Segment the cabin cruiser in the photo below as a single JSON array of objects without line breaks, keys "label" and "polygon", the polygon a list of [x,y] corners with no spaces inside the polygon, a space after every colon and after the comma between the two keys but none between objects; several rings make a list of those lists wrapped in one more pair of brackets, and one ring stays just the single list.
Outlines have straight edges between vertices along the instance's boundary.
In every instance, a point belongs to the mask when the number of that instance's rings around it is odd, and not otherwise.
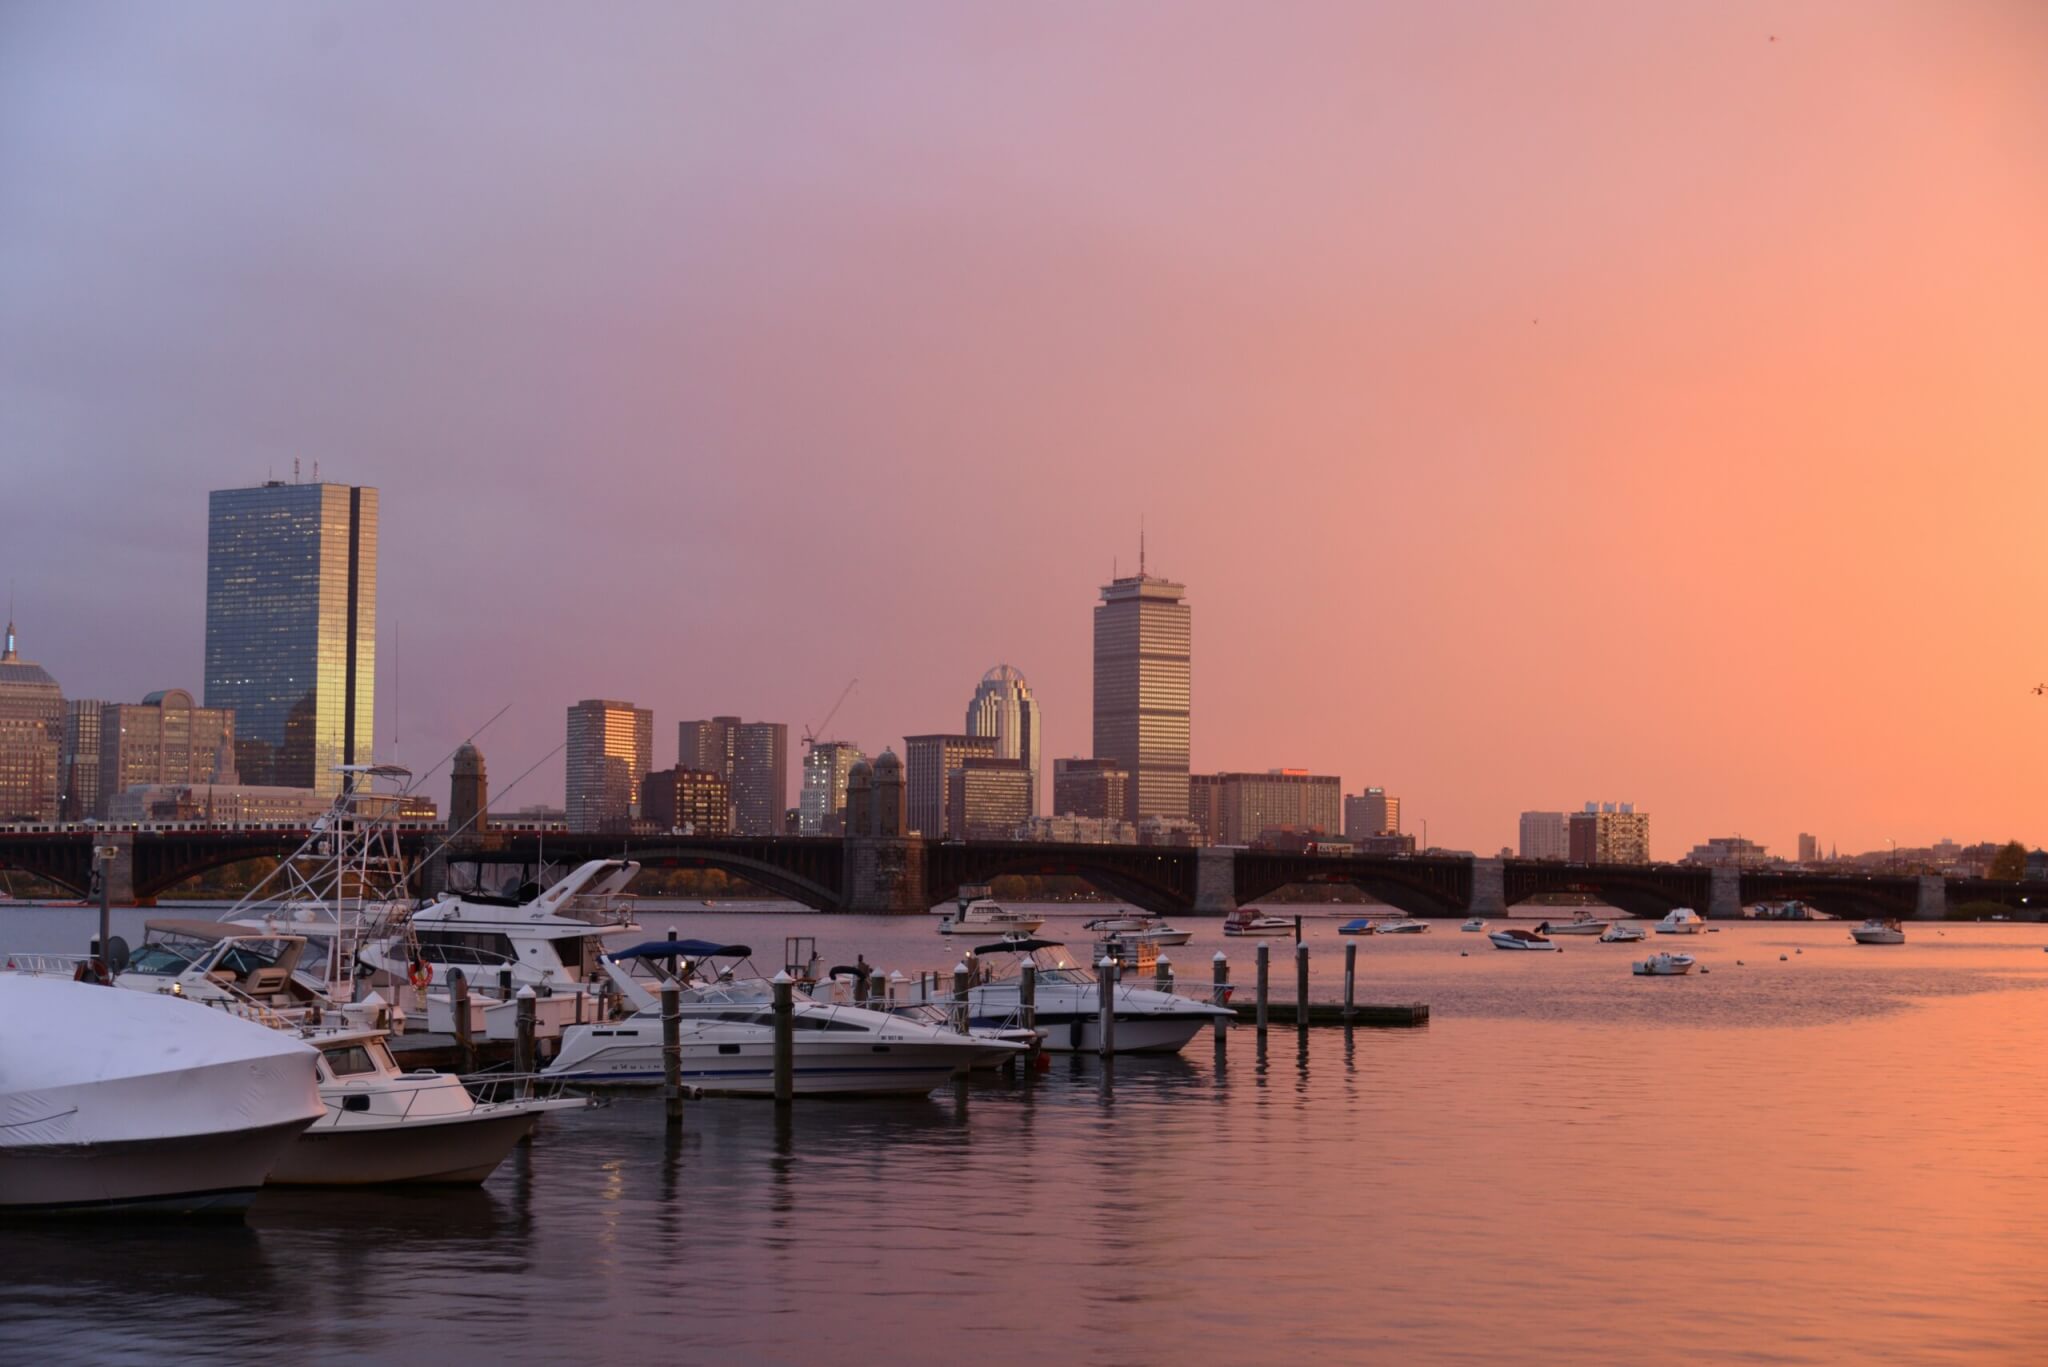
[{"label": "cabin cruiser", "polygon": [[7,1045],[0,1067],[0,1213],[240,1214],[289,1146],[322,1115],[313,1049],[288,1035],[168,997],[15,973],[0,973],[0,1037]]},{"label": "cabin cruiser", "polygon": [[[1034,1019],[1048,1052],[1099,1052],[1100,1044],[1101,989],[1094,968],[1075,964],[1059,941],[1015,937],[976,947],[970,966],[974,977],[969,989],[969,1024],[976,1028],[1012,1028],[1021,1021],[1020,980],[1022,963],[1035,965]],[[1114,988],[1114,1053],[1176,1053],[1205,1026],[1234,1017],[1229,1008],[1157,988],[1140,976],[1119,981]]]},{"label": "cabin cruiser", "polygon": [[1643,941],[1646,937],[1646,932],[1639,926],[1619,922],[1615,922],[1608,925],[1598,938],[1603,943],[1630,943]]},{"label": "cabin cruiser", "polygon": [[1561,923],[1546,921],[1537,927],[1538,931],[1548,935],[1597,936],[1602,935],[1610,923],[1582,911],[1569,922]]},{"label": "cabin cruiser", "polygon": [[1871,918],[1851,931],[1852,940],[1860,944],[1905,944],[1905,934],[1899,921],[1894,918]]},{"label": "cabin cruiser", "polygon": [[1686,974],[1693,968],[1695,961],[1691,954],[1660,952],[1646,960],[1633,963],[1632,970],[1635,976],[1678,976]]},{"label": "cabin cruiser", "polygon": [[1559,947],[1543,935],[1528,929],[1517,927],[1509,927],[1490,932],[1488,938],[1496,949],[1520,951],[1554,951]]},{"label": "cabin cruiser", "polygon": [[269,1177],[271,1184],[321,1186],[405,1184],[475,1185],[485,1181],[548,1110],[583,1109],[591,1103],[580,1097],[520,1095],[516,1079],[487,1083],[509,1093],[502,1099],[478,1100],[456,1075],[429,1071],[401,1072],[390,1054],[384,1031],[344,1026],[333,1030],[305,1030],[300,1036],[317,1049],[318,1087],[325,1114],[286,1148]]},{"label": "cabin cruiser", "polygon": [[1654,926],[1657,934],[1698,934],[1704,927],[1704,920],[1693,908],[1681,907],[1672,910]]},{"label": "cabin cruiser", "polygon": [[938,929],[941,934],[986,937],[993,934],[1034,932],[1042,926],[1043,918],[1029,913],[1005,909],[992,899],[989,885],[963,885],[959,890],[955,908],[943,913]]},{"label": "cabin cruiser", "polygon": [[1474,916],[1462,923],[1460,927],[1461,932],[1483,932],[1486,928],[1487,923],[1483,918]]},{"label": "cabin cruiser", "polygon": [[1191,938],[1191,932],[1178,931],[1159,917],[1139,912],[1125,912],[1110,916],[1097,918],[1085,922],[1083,928],[1100,936],[1117,938],[1127,942],[1145,942],[1164,947],[1174,947],[1187,944]]},{"label": "cabin cruiser", "polygon": [[1292,919],[1263,913],[1255,908],[1242,908],[1228,914],[1223,925],[1223,933],[1227,936],[1240,937],[1282,932],[1292,932],[1295,924]]},{"label": "cabin cruiser", "polygon": [[[633,1013],[619,1020],[565,1027],[557,1056],[543,1073],[577,1083],[653,1086],[663,1081],[661,983],[679,984],[681,1082],[696,1089],[733,1095],[769,1096],[773,1089],[774,1023],[772,985],[755,973],[739,974],[752,952],[747,946],[667,938],[612,952],[599,961]],[[793,1084],[796,1095],[924,1094],[989,1059],[1016,1055],[1024,1046],[1002,1039],[979,1037],[864,1007],[821,1002],[793,990]],[[653,976],[650,980],[631,971],[637,966]]]}]

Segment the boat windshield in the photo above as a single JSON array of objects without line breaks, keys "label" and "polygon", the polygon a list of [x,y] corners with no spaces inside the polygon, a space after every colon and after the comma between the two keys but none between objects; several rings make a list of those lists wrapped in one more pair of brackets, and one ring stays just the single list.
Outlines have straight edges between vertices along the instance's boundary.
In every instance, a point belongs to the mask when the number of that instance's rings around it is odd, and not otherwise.
[{"label": "boat windshield", "polygon": [[174,977],[186,971],[195,962],[214,948],[213,944],[203,939],[172,934],[160,936],[132,952],[125,972],[144,975]]},{"label": "boat windshield", "polygon": [[377,1074],[381,1071],[380,1062],[388,1062],[388,1055],[378,1058],[383,1048],[381,1041],[361,1041],[327,1048],[322,1051],[328,1070],[336,1079]]}]

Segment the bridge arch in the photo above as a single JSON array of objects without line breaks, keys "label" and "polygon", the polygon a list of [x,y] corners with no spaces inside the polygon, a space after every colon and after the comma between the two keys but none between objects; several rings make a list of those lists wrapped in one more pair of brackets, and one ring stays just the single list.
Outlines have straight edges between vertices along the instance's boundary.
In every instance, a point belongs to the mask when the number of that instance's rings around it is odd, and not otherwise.
[{"label": "bridge arch", "polygon": [[785,866],[738,851],[717,849],[681,843],[670,846],[638,843],[625,857],[639,862],[645,867],[714,869],[739,875],[756,886],[819,911],[839,911],[843,903],[838,888],[827,886]]},{"label": "bridge arch", "polygon": [[1712,904],[1712,875],[1709,869],[1683,866],[1562,864],[1536,861],[1505,861],[1503,865],[1503,903],[1511,908],[1539,895],[1569,893],[1591,895],[1631,916],[1658,919],[1677,907],[1691,907],[1705,917]]},{"label": "bridge arch", "polygon": [[1235,900],[1240,904],[1252,903],[1290,885],[1351,885],[1377,900],[1414,916],[1450,916],[1466,914],[1472,900],[1472,868],[1470,860],[1408,857],[1341,857],[1256,851],[1239,851],[1234,862]]},{"label": "bridge arch", "polygon": [[1158,915],[1186,914],[1194,906],[1196,851],[1184,848],[1087,844],[1073,845],[1031,845],[1008,842],[952,842],[928,848],[926,891],[933,906],[954,900],[963,884],[986,883],[1004,875],[1075,876],[1120,900]]}]

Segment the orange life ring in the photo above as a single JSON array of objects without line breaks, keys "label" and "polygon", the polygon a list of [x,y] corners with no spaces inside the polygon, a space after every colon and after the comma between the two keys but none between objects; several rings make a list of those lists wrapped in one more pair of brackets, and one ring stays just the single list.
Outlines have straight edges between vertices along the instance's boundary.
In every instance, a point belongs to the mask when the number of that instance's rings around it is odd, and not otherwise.
[{"label": "orange life ring", "polygon": [[433,968],[430,962],[415,958],[411,963],[409,970],[409,981],[414,988],[424,988],[430,985],[433,979]]}]

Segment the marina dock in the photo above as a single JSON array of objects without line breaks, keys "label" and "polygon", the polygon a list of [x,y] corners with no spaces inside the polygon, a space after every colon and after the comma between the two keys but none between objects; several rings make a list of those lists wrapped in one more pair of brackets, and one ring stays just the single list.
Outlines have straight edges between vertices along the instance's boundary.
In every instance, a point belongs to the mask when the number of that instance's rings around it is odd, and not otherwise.
[{"label": "marina dock", "polygon": [[[1427,1025],[1431,1010],[1427,1003],[1357,1004],[1348,1010],[1341,1002],[1312,1002],[1307,1003],[1307,1025],[1314,1027],[1412,1028]],[[1269,1025],[1299,1025],[1299,1007],[1294,1001],[1269,1001],[1266,1008]],[[1256,1024],[1258,1008],[1255,1001],[1233,1001],[1232,1006],[1240,1024]]]}]

